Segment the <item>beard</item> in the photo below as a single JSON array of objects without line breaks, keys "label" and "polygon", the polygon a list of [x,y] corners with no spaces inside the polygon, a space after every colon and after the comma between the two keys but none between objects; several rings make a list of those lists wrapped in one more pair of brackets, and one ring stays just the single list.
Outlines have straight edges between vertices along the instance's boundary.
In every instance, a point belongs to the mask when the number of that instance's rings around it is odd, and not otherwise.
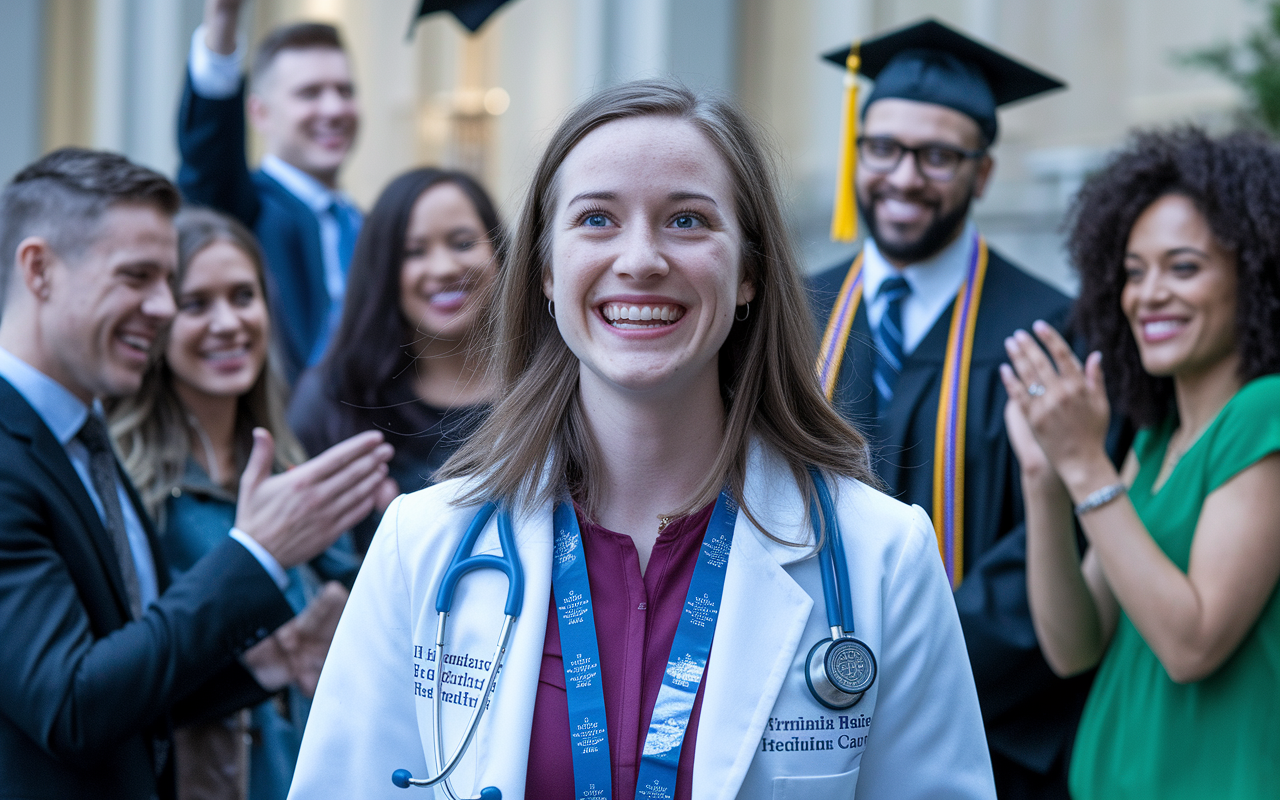
[{"label": "beard", "polygon": [[938,216],[914,239],[906,241],[890,241],[878,223],[874,210],[874,197],[864,198],[861,192],[857,196],[858,208],[880,252],[891,260],[909,264],[926,260],[936,254],[952,241],[965,222],[973,199],[973,191],[966,191],[963,202],[948,212]]}]

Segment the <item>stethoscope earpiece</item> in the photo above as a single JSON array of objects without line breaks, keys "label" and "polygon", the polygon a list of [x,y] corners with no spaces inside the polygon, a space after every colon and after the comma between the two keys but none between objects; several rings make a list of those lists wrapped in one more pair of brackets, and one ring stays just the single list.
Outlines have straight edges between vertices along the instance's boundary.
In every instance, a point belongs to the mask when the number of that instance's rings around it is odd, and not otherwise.
[{"label": "stethoscope earpiece", "polygon": [[[436,781],[414,779],[410,771],[405,769],[399,769],[394,771],[391,778],[394,785],[400,788],[407,788],[412,785],[432,785]],[[501,800],[502,796],[501,790],[494,786],[490,786],[482,789],[477,800]],[[448,792],[452,794],[451,788]]]}]

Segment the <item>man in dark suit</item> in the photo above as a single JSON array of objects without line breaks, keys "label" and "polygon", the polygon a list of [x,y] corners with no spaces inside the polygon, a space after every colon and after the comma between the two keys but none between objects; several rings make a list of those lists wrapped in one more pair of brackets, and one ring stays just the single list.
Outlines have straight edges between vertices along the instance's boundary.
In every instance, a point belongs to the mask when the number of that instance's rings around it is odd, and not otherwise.
[{"label": "man in dark suit", "polygon": [[268,434],[259,430],[241,484],[234,528],[225,541],[172,583],[159,543],[135,492],[115,459],[102,421],[100,400],[137,391],[145,366],[176,309],[170,286],[178,253],[172,218],[180,199],[166,178],[112,154],[67,148],[46,156],[20,172],[0,195],[0,284],[5,290],[0,327],[0,630],[0,798],[168,798],[174,796],[171,726],[182,721],[222,715],[263,698],[291,677],[268,678],[256,644],[292,615],[282,592],[289,580],[284,570],[315,556],[370,509],[372,487],[381,481],[390,449],[377,434],[339,446],[283,475],[270,476],[273,447]]},{"label": "man in dark suit", "polygon": [[206,0],[204,22],[194,33],[178,124],[178,142],[182,159],[177,182],[187,200],[232,214],[256,232],[264,251],[269,283],[270,308],[286,379],[292,385],[303,368],[318,361],[339,318],[350,259],[362,217],[350,199],[337,188],[338,173],[353,144],[359,120],[349,62],[336,29],[325,24],[301,23],[272,30],[259,46],[250,75],[247,105],[250,120],[263,137],[266,153],[257,171],[250,173],[246,161],[245,138],[246,87],[241,68],[242,52],[235,38],[242,0]]},{"label": "man in dark suit", "polygon": [[[1026,597],[1023,513],[1017,466],[1002,423],[1005,398],[997,367],[1006,360],[1004,338],[1042,318],[1062,327],[1070,300],[988,248],[967,216],[972,201],[982,195],[994,165],[988,151],[997,136],[996,106],[1062,85],[931,20],[862,43],[859,49],[828,54],[827,59],[876,80],[856,143],[856,179],[848,182],[870,235],[858,257],[814,278],[819,324],[826,327],[821,362],[824,384],[839,411],[868,435],[876,469],[893,495],[930,511],[959,609],[984,715],[998,791],[1002,798],[1066,798],[1066,762],[1089,678],[1062,681],[1052,676],[1039,651]],[[853,198],[842,206],[853,215]]]}]

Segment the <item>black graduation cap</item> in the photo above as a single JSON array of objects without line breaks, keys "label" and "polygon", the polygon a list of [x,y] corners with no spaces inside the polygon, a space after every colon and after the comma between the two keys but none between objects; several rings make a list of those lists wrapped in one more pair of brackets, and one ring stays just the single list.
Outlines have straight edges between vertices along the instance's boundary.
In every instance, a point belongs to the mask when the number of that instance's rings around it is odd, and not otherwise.
[{"label": "black graduation cap", "polygon": [[420,18],[429,14],[444,11],[452,12],[460,23],[474,34],[498,8],[505,4],[508,0],[422,0],[414,17],[414,23]]},{"label": "black graduation cap", "polygon": [[989,143],[995,140],[998,130],[995,108],[1052,90],[1066,87],[1064,83],[995,50],[933,19],[928,19],[862,42],[823,54],[824,59],[844,68],[852,48],[858,47],[861,74],[875,81],[875,86],[863,108],[880,99],[893,97],[942,105],[964,113],[976,121]]},{"label": "black graduation cap", "polygon": [[975,119],[988,145],[995,141],[998,132],[997,107],[1066,86],[1064,83],[1001,53],[931,18],[824,54],[823,58],[847,70],[842,135],[831,236],[836,241],[851,242],[856,238],[857,214],[852,182],[857,158],[854,151],[857,122],[857,72],[876,82],[862,109],[862,113],[878,99],[898,98],[946,106]]}]

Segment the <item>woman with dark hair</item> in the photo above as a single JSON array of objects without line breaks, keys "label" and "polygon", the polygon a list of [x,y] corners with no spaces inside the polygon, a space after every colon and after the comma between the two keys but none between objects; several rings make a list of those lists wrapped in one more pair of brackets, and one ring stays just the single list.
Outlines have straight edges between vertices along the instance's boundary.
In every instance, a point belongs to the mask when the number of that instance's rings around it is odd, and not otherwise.
[{"label": "woman with dark hair", "polygon": [[[1021,330],[1006,343],[1013,367],[1004,368],[1010,436],[1021,463],[1027,514],[1029,599],[1042,649],[1054,672],[1066,676],[1099,666],[1074,747],[1069,783],[1074,798],[1254,798],[1275,795],[1280,776],[1280,492],[1280,151],[1259,136],[1238,134],[1215,141],[1194,128],[1140,135],[1082,188],[1075,205],[1069,250],[1082,278],[1075,319],[1095,350],[1082,365],[1052,328],[1038,322],[1034,338]],[[1108,460],[1103,443],[1113,404],[1141,428],[1120,471]],[[1076,550],[1075,519],[1089,543],[1082,562]]]},{"label": "woman with dark hair", "polygon": [[[299,379],[289,411],[289,420],[305,447],[314,452],[362,431],[379,429],[395,447],[390,473],[402,492],[420,490],[479,422],[494,394],[476,338],[482,298],[502,263],[502,234],[494,206],[480,184],[463,172],[421,167],[399,176],[386,187],[365,220],[353,256],[342,320],[322,361]],[[364,552],[389,497],[355,531],[356,547]]]},{"label": "woman with dark hair", "polygon": [[[168,564],[177,575],[187,571],[240,525],[236,499],[242,482],[252,484],[251,460],[268,472],[286,470],[307,458],[283,420],[283,385],[272,370],[268,356],[269,324],[261,254],[254,236],[236,220],[206,209],[184,209],[175,219],[180,254],[173,281],[178,308],[159,355],[147,370],[138,393],[115,403],[109,413],[111,433],[124,465],[158,529]],[[283,799],[291,779],[311,695],[358,562],[349,547],[334,547],[317,559],[276,576],[297,616],[243,655],[243,661],[274,698],[227,718],[178,728],[175,737],[178,798]],[[301,525],[315,525],[306,510],[331,502],[327,522],[342,531],[367,514],[376,485],[386,482],[388,445],[380,444],[379,463],[369,478],[341,493],[349,499],[302,496],[269,510],[274,517]],[[352,441],[319,457],[337,467],[349,462]],[[359,441],[379,440],[378,434],[364,434]]]},{"label": "woman with dark hair", "polygon": [[529,189],[509,265],[499,277],[490,322],[501,398],[483,425],[443,467],[440,484],[396,500],[383,517],[325,665],[292,796],[400,797],[413,778],[436,779],[438,796],[567,798],[632,797],[995,797],[969,660],[932,529],[925,515],[876,491],[863,438],[826,403],[815,376],[816,343],[770,164],[750,122],[732,106],[668,82],[650,81],[611,87],[571,111],[552,137]]}]

